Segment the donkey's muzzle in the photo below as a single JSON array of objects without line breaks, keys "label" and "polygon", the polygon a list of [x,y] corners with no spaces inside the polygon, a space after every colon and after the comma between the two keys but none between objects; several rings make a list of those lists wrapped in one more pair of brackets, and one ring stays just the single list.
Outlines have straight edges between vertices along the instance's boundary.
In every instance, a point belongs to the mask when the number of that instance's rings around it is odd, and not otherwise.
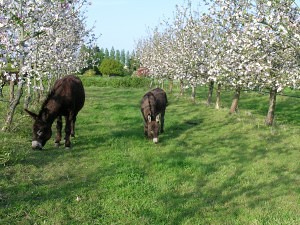
[{"label": "donkey's muzzle", "polygon": [[32,149],[39,150],[41,150],[43,147],[41,143],[37,141],[32,141]]}]

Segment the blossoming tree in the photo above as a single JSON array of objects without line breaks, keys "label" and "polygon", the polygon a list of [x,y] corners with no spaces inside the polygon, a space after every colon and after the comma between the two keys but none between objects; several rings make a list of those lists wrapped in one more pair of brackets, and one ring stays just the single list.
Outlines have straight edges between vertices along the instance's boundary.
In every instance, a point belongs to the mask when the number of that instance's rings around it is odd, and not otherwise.
[{"label": "blossoming tree", "polygon": [[[50,88],[52,81],[66,74],[74,72],[79,69],[84,62],[84,57],[80,57],[79,52],[79,48],[91,34],[91,30],[85,28],[83,13],[85,12],[84,8],[87,4],[86,0],[61,1],[51,0],[2,0],[0,3],[1,10],[0,15],[0,33],[1,37],[0,42],[0,69],[2,74],[8,79],[17,79],[18,86],[15,97],[10,100],[9,107],[5,124],[2,130],[8,130],[12,122],[15,110],[26,90],[26,94],[24,106],[27,107],[32,96],[32,88],[36,94],[44,88],[43,83],[48,82]],[[18,76],[11,76],[7,71],[8,65],[18,70]]]},{"label": "blossoming tree", "polygon": [[[294,0],[278,0],[274,1],[264,0],[213,0],[208,2],[209,6],[209,13],[196,17],[201,13],[191,14],[191,2],[182,7],[176,7],[174,21],[164,23],[166,35],[160,34],[161,37],[165,37],[163,41],[159,40],[154,43],[152,38],[142,43],[147,43],[148,51],[143,51],[143,47],[139,47],[139,55],[143,55],[141,61],[145,64],[152,65],[154,71],[156,67],[173,73],[172,77],[193,87],[196,83],[201,84],[217,82],[219,86],[221,85],[236,89],[230,112],[236,112],[241,89],[268,89],[270,93],[269,109],[266,119],[266,125],[273,125],[276,100],[276,94],[287,87],[299,88],[300,62],[299,58],[300,18],[299,7]],[[160,59],[155,61],[157,49],[160,49]],[[150,53],[153,57],[147,57]]]}]

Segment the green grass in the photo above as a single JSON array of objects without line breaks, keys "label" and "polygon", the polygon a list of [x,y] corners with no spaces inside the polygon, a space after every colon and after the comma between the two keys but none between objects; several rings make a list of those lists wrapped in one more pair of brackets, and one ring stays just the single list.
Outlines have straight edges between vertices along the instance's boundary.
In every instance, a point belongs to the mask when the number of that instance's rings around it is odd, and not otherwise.
[{"label": "green grass", "polygon": [[120,77],[116,77],[88,76],[81,76],[81,78],[86,87],[92,86],[101,87],[105,87],[124,88],[142,88],[149,85],[151,81],[150,79],[146,78],[133,77],[129,76]]},{"label": "green grass", "polygon": [[275,127],[265,127],[264,119],[268,105],[268,97],[253,93],[242,93],[239,113],[235,115],[228,115],[231,93],[226,92],[222,93],[223,108],[218,111],[204,104],[205,89],[199,90],[196,104],[192,104],[188,97],[178,97],[177,93],[168,95],[169,105],[166,112],[165,133],[160,136],[160,143],[156,145],[144,138],[142,119],[139,108],[139,102],[146,89],[142,88],[110,88],[89,86],[85,89],[87,97],[85,106],[79,114],[77,122],[76,138],[72,139],[73,149],[55,149],[53,141],[49,141],[43,151],[34,151],[30,149],[31,141],[31,119],[24,115],[17,115],[20,120],[12,133],[1,133],[0,148],[12,153],[11,158],[0,170],[0,224],[171,224],[271,224],[300,224],[300,150],[298,116],[299,100],[283,97],[278,97],[278,103]]}]

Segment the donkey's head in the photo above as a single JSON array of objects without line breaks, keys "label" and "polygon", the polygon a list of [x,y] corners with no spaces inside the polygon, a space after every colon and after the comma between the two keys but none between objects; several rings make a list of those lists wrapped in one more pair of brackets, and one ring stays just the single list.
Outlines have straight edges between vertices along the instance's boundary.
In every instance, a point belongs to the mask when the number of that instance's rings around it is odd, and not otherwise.
[{"label": "donkey's head", "polygon": [[46,143],[51,137],[52,135],[51,124],[49,124],[42,120],[38,115],[26,109],[24,110],[34,119],[34,123],[32,129],[32,148],[35,149],[42,149]]},{"label": "donkey's head", "polygon": [[149,139],[153,139],[154,144],[155,143],[158,143],[158,138],[160,126],[160,114],[157,115],[154,120],[152,118],[150,114],[148,114],[148,119],[147,123],[149,124],[147,124],[148,130],[148,137]]}]

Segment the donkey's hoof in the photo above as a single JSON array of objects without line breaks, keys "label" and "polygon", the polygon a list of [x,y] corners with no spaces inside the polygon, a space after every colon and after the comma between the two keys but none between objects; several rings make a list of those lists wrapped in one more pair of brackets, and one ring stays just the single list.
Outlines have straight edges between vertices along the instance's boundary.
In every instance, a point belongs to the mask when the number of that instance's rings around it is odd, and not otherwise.
[{"label": "donkey's hoof", "polygon": [[55,147],[58,148],[60,147],[60,143],[56,142],[55,143]]},{"label": "donkey's hoof", "polygon": [[70,150],[72,148],[69,146],[65,146],[66,151],[67,150]]}]

